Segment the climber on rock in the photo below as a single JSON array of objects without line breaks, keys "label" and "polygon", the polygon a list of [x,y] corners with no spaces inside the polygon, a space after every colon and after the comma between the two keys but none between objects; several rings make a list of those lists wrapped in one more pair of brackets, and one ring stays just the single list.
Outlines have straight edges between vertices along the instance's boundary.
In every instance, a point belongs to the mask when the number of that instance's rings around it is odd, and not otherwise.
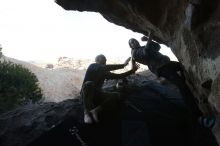
[{"label": "climber on rock", "polygon": [[161,76],[166,78],[170,78],[170,73],[173,72],[181,71],[182,74],[182,67],[180,63],[179,62],[171,61],[170,61],[169,57],[160,53],[159,51],[161,47],[160,46],[157,42],[152,41],[152,36],[150,33],[149,37],[145,37],[147,36],[142,37],[142,41],[147,41],[147,44],[144,46],[140,46],[139,42],[136,39],[132,38],[129,41],[129,45],[131,49],[131,55],[133,59],[137,62],[148,66],[149,70],[153,73],[159,77]]},{"label": "climber on rock", "polygon": [[120,74],[111,73],[110,71],[111,71],[124,68],[128,64],[131,59],[131,57],[130,57],[122,64],[106,65],[106,58],[103,54],[96,56],[95,61],[95,63],[92,63],[88,68],[86,72],[80,93],[83,101],[84,107],[84,122],[89,124],[91,123],[95,123],[99,122],[99,114],[106,109],[114,109],[115,105],[120,101],[120,94],[117,92],[109,92],[103,91],[102,86],[104,82],[105,79],[121,79],[136,72],[139,66],[136,64],[134,60],[132,60],[132,66],[131,70],[128,71]]},{"label": "climber on rock", "polygon": [[132,38],[129,41],[129,45],[131,49],[131,55],[133,59],[137,62],[148,66],[149,70],[153,73],[159,77],[163,77],[165,78],[178,87],[183,97],[185,102],[188,107],[189,112],[195,120],[199,118],[202,114],[197,105],[194,97],[187,85],[186,86],[183,70],[183,66],[178,62],[174,61],[170,61],[169,57],[160,53],[159,51],[161,47],[160,46],[157,42],[152,41],[153,34],[149,33],[149,37],[145,36],[142,37],[142,41],[147,41],[147,44],[144,46],[140,46],[139,42],[136,39]]}]

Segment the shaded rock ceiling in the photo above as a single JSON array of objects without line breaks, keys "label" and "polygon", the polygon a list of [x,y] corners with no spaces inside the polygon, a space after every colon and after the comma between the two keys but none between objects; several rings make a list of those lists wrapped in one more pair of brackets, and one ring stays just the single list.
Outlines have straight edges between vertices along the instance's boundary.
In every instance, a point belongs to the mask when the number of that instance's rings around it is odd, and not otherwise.
[{"label": "shaded rock ceiling", "polygon": [[188,83],[198,100],[199,105],[203,111],[203,112],[207,114],[215,112],[220,113],[220,56],[219,58],[220,51],[220,0],[165,0],[140,0],[136,1],[132,0],[56,0],[56,3],[67,10],[90,11],[98,12],[108,21],[140,33],[147,35],[149,31],[153,32],[155,40],[170,47],[178,59],[185,67],[187,79]]},{"label": "shaded rock ceiling", "polygon": [[[220,24],[220,0],[147,0],[76,0],[56,0],[56,2],[66,10],[91,11],[98,12],[106,19],[110,22],[120,25],[137,32],[147,35],[149,31],[153,32],[155,40],[170,47],[179,60],[185,67],[185,72],[189,86],[197,99],[199,100],[198,104],[205,114],[214,114],[219,115],[220,109]],[[79,119],[78,114],[80,113],[78,104],[72,101],[67,101],[56,105],[47,102],[46,105],[37,105],[30,109],[29,107],[6,114],[1,116],[0,121],[1,132],[0,133],[0,145],[24,145],[36,138],[41,134],[62,121],[59,120],[74,114],[78,120]],[[220,142],[220,125],[217,121],[214,131],[216,137]],[[205,145],[204,141],[208,139],[206,135],[204,135],[199,140],[201,144]],[[167,128],[164,125],[160,127]],[[220,115],[216,118],[219,119]]]}]

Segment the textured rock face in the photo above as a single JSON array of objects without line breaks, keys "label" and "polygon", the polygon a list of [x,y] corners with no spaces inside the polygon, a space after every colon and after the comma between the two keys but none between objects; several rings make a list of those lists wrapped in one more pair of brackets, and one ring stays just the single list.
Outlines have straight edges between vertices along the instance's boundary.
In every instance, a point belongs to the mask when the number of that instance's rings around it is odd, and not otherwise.
[{"label": "textured rock face", "polygon": [[19,108],[10,112],[3,114],[0,117],[0,145],[3,146],[24,146],[26,145],[38,137],[46,131],[47,131],[56,126],[60,123],[65,119],[70,117],[74,117],[77,121],[81,119],[83,119],[79,117],[82,116],[82,110],[81,105],[79,101],[70,99],[59,103],[44,103],[40,105],[39,104],[33,105],[28,105],[24,107]]},{"label": "textured rock face", "polygon": [[207,113],[215,111],[220,112],[220,40],[220,0],[209,0],[211,1],[203,0],[170,0],[166,1],[162,0],[140,0],[136,1],[132,0],[62,0],[56,0],[57,3],[67,10],[92,11],[101,13],[106,20],[144,34],[147,35],[149,31],[153,32],[156,41],[163,43],[170,47],[181,63],[185,66],[187,79],[190,85],[192,90],[199,101],[199,104],[204,113]]},{"label": "textured rock face", "polygon": [[[184,102],[184,98],[176,87],[168,82],[161,81],[156,79],[150,73],[149,76],[135,75],[128,77],[128,83],[126,87],[119,90],[115,89],[116,80],[111,80],[104,84],[105,90],[122,92],[124,102],[121,102],[119,110],[115,107],[114,111],[103,113],[100,117],[100,124],[96,125],[85,125],[82,123],[83,119],[83,106],[79,99],[71,99],[58,103],[45,103],[32,105],[28,105],[0,115],[0,146],[27,146],[56,145],[75,146],[73,142],[75,136],[69,134],[69,129],[73,127],[88,127],[83,131],[78,129],[77,131],[80,135],[85,143],[89,145],[101,146],[104,145],[120,145],[117,143],[122,141],[122,145],[146,145],[159,146],[163,145],[176,146],[184,146],[188,145],[199,146],[218,146],[216,139],[209,128],[204,127],[193,119],[192,115],[188,108]],[[215,134],[219,132],[215,130]],[[90,139],[94,142],[90,143]],[[84,133],[90,133],[88,135]],[[98,137],[102,135],[104,137]],[[108,139],[102,139],[106,137]]]}]

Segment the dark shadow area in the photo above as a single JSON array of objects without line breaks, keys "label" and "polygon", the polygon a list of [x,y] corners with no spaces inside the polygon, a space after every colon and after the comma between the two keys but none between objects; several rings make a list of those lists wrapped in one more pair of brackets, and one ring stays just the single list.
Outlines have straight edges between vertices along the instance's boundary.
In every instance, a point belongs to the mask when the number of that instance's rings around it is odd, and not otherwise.
[{"label": "dark shadow area", "polygon": [[192,17],[193,17],[192,22],[192,29],[194,29],[201,25],[202,24],[208,21],[213,13],[216,11],[218,5],[218,1],[216,0],[207,1],[205,0],[192,0],[190,1],[191,3],[194,7],[194,9]]},{"label": "dark shadow area", "polygon": [[[143,81],[140,86],[134,86],[133,83],[122,90],[125,100],[118,107],[114,109],[114,112],[110,112],[106,111],[105,114],[101,115],[101,123],[93,125],[83,124],[82,120],[83,108],[77,116],[69,117],[60,124],[48,132],[47,132],[29,144],[31,146],[47,145],[48,146],[58,146],[62,145],[69,146],[104,146],[159,146],[163,145],[176,146],[217,146],[218,144],[211,130],[212,129],[202,127],[198,122],[194,121],[188,111],[183,99],[178,90],[160,84],[154,81]],[[115,86],[108,86],[107,90],[115,90]]]},{"label": "dark shadow area", "polygon": [[213,82],[212,79],[208,79],[208,80],[202,83],[202,87],[210,91],[211,90],[212,82]]}]

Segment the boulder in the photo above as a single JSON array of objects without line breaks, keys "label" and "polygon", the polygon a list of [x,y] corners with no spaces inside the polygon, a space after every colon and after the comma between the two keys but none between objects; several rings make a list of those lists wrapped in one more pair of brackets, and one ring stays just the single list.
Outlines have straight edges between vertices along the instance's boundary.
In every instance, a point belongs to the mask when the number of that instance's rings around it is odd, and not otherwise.
[{"label": "boulder", "polygon": [[115,108],[114,112],[108,111],[102,114],[100,119],[100,123],[95,125],[88,125],[83,123],[83,106],[81,100],[77,99],[71,99],[58,103],[51,103],[31,104],[0,115],[0,146],[18,146],[61,145],[69,146],[73,145],[77,146],[84,145],[90,145],[99,146],[104,145],[108,146],[117,145],[137,145],[141,146],[146,144],[154,146],[166,145],[173,146],[179,145],[180,146],[190,145],[197,146],[217,146],[218,144],[214,135],[213,134],[211,129],[204,127],[193,117],[177,87],[165,80],[159,80],[155,78],[149,81],[148,77],[140,75],[133,75],[127,78],[128,83],[120,89],[116,89],[117,80],[111,80],[105,83],[104,90],[109,91],[115,91],[120,92],[124,100],[119,104],[119,108]]}]

